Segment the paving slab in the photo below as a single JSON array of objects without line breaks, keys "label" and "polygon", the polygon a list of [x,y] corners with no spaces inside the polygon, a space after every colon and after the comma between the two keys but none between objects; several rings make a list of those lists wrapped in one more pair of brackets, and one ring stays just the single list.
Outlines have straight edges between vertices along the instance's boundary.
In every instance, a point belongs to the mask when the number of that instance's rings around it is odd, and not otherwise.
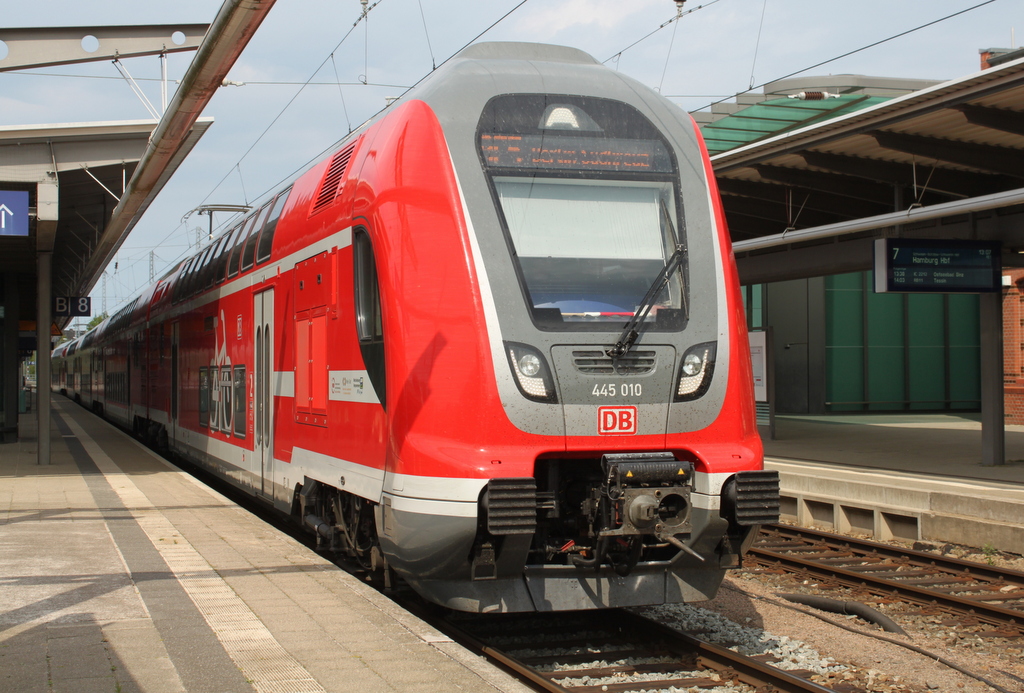
[{"label": "paving slab", "polygon": [[176,693],[208,691],[278,693],[456,691],[524,693],[528,688],[436,632],[357,579],[187,475],[102,420],[60,397],[54,399],[50,465],[37,465],[33,420],[23,416],[18,442],[0,447],[0,614],[0,690],[26,692]]}]

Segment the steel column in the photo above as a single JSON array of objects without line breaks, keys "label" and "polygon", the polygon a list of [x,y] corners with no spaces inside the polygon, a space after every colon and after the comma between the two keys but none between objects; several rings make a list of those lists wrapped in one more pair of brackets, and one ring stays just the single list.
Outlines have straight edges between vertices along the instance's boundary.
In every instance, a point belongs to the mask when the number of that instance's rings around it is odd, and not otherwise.
[{"label": "steel column", "polygon": [[52,300],[51,278],[52,252],[46,251],[37,251],[37,316],[36,320],[37,338],[37,406],[38,428],[37,462],[41,465],[48,465],[50,461],[50,395],[51,391],[50,358],[50,329],[52,322],[51,306]]},{"label": "steel column", "polygon": [[981,395],[982,403],[982,464],[988,466],[1005,464],[1004,393],[1003,341],[1002,306],[1003,295],[1001,291],[980,294]]},{"label": "steel column", "polygon": [[12,272],[5,275],[0,274],[0,280],[4,281],[3,294],[4,298],[1,304],[3,329],[0,333],[0,396],[0,409],[3,413],[3,423],[0,427],[0,443],[16,441],[18,436],[19,396],[21,385],[19,377],[18,337],[20,312],[17,275]]}]

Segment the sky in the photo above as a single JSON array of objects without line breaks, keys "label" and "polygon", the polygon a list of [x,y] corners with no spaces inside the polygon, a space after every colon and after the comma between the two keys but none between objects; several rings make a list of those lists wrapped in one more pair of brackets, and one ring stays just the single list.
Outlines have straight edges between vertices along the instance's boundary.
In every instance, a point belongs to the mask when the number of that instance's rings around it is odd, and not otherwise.
[{"label": "sky", "polygon": [[[107,271],[105,300],[101,281],[93,294],[94,314],[104,309],[110,314],[148,285],[151,252],[156,276],[196,250],[197,236],[205,237],[209,217],[185,216],[200,204],[253,204],[314,161],[336,142],[474,39],[551,43],[576,47],[657,90],[688,111],[705,108],[711,103],[970,8],[967,12],[804,72],[800,76],[848,74],[945,80],[961,77],[979,70],[979,48],[1016,47],[1015,28],[1024,36],[1024,3],[1019,0],[726,0],[686,0],[679,22],[675,0],[369,0],[365,20],[361,0],[278,0],[227,77],[245,86],[222,86],[202,115],[215,118],[211,127],[131,233]],[[0,73],[0,125],[146,119],[151,116],[110,61]],[[83,26],[212,22],[222,0],[36,0],[30,3],[7,2],[0,22],[6,27]],[[155,56],[122,61],[153,103],[160,104],[160,62]],[[168,56],[169,91],[186,72],[193,53]],[[215,227],[225,228],[234,220],[228,213],[215,215]]]}]

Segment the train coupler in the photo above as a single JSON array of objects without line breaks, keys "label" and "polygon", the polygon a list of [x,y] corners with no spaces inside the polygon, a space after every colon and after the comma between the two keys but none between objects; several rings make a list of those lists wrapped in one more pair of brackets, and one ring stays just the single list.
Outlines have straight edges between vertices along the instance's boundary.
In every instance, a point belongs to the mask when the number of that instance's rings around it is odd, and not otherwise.
[{"label": "train coupler", "polygon": [[691,531],[691,507],[690,498],[693,467],[692,462],[677,460],[671,452],[607,454],[602,457],[605,486],[603,492],[614,506],[615,527],[604,527],[601,536],[656,535],[662,539]]}]

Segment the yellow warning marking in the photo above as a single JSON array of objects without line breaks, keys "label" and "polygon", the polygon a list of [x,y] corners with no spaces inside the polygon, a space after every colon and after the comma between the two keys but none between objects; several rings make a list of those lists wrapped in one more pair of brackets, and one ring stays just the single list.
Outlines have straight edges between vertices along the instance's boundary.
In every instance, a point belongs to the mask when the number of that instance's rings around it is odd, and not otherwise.
[{"label": "yellow warning marking", "polygon": [[631,471],[627,471],[627,478],[632,477],[633,475]]}]

